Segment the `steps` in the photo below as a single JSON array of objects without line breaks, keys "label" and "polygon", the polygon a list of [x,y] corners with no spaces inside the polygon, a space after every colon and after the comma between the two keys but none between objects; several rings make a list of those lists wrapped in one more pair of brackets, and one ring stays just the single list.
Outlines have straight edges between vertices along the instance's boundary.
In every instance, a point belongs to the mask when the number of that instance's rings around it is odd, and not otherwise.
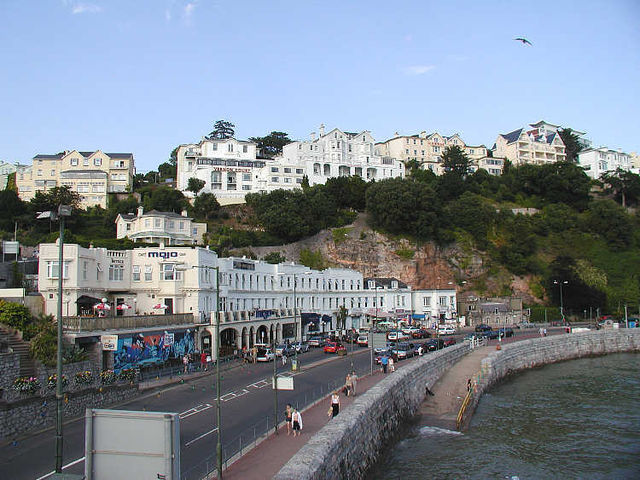
[{"label": "steps", "polygon": [[13,333],[3,325],[0,325],[0,343],[6,343],[11,350],[19,356],[20,368],[19,376],[34,376],[37,374],[35,361],[31,358],[29,353],[30,343],[21,339],[17,334]]}]

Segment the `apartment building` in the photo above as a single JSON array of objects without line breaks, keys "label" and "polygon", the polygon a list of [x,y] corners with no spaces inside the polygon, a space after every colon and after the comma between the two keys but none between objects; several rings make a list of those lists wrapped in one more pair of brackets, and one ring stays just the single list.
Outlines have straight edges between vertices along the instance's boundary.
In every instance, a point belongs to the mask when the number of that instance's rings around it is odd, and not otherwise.
[{"label": "apartment building", "polygon": [[404,176],[404,164],[397,159],[389,156],[382,156],[376,153],[375,140],[369,131],[364,131],[357,133],[343,131],[337,128],[325,133],[325,127],[322,123],[319,128],[319,135],[312,133],[309,140],[292,142],[284,147],[281,162],[287,163],[303,170],[304,174],[308,177],[310,185],[323,184],[330,178],[337,177],[359,176],[366,181],[379,180]]},{"label": "apartment building", "polygon": [[82,209],[96,205],[106,209],[108,205],[108,193],[126,192],[132,187],[135,170],[133,153],[106,153],[99,150],[92,152],[82,152],[74,150],[53,154],[38,154],[34,158],[30,169],[17,174],[16,182],[20,198],[25,201],[31,200],[38,190],[44,192],[54,187],[67,186],[73,191],[79,194]]},{"label": "apartment building", "polygon": [[397,133],[393,138],[376,144],[376,152],[383,157],[397,158],[403,164],[409,161],[418,161],[424,169],[432,171],[437,175],[444,173],[442,166],[442,156],[447,148],[451,146],[457,146],[463,150],[477,168],[479,167],[479,160],[486,158],[488,149],[483,145],[474,146],[466,144],[457,133],[450,136],[445,136],[436,132],[428,134],[425,130],[416,135],[402,136]]},{"label": "apartment building", "polygon": [[12,164],[4,161],[0,161],[0,191],[6,188],[8,183],[8,179],[11,174],[16,173],[16,177],[20,174],[24,175],[25,172],[29,170],[29,165],[22,165],[17,162]]},{"label": "apartment building", "polygon": [[588,148],[581,151],[578,155],[578,163],[584,170],[587,175],[594,179],[598,179],[604,174],[610,172],[614,172],[619,169],[626,171],[632,171],[632,160],[630,155],[619,150],[613,150],[606,147],[601,147],[597,148]]},{"label": "apartment building", "polygon": [[187,214],[186,210],[179,214],[172,212],[164,212],[153,210],[145,213],[143,207],[139,206],[136,213],[120,214],[116,217],[117,239],[128,237],[135,243],[139,242],[148,243],[161,243],[167,246],[174,245],[194,245],[203,243],[203,237],[207,230],[207,224],[195,222]]},{"label": "apartment building", "polygon": [[[521,128],[505,134],[498,135],[493,150],[494,157],[506,158],[516,166],[523,164],[531,164],[542,165],[566,160],[565,146],[558,132],[560,126],[547,123],[542,120],[534,124],[530,124],[530,129]],[[584,132],[572,131],[578,135],[584,135]]]},{"label": "apartment building", "polygon": [[193,193],[187,191],[189,178],[196,178],[204,181],[205,185],[201,193],[214,193],[218,201],[222,205],[238,203],[243,203],[245,194],[260,191],[267,187],[258,178],[266,164],[265,160],[257,158],[257,145],[252,142],[238,140],[234,138],[220,139],[211,139],[203,138],[199,143],[179,145],[177,153],[177,171],[176,188],[188,196],[193,196]]}]

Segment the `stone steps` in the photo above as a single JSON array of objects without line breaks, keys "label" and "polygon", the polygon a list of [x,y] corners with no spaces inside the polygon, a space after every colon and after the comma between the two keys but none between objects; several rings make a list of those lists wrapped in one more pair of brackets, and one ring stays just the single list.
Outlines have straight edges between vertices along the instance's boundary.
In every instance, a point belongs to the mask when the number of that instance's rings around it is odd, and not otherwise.
[{"label": "stone steps", "polygon": [[4,326],[0,326],[0,343],[5,342],[11,350],[19,356],[20,366],[20,376],[35,376],[37,372],[35,362],[30,355],[30,343],[21,339],[18,335],[11,332]]}]

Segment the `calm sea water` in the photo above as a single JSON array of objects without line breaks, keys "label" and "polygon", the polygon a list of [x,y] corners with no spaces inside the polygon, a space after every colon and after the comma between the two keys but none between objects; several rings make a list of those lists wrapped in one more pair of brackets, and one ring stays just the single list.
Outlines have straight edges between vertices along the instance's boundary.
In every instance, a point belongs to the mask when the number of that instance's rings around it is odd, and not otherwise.
[{"label": "calm sea water", "polygon": [[640,479],[640,354],[615,354],[607,356],[569,361],[521,373],[508,379],[483,396],[468,431],[463,434],[416,423],[408,427],[402,438],[387,451],[369,477],[376,480],[403,479],[556,479]]}]

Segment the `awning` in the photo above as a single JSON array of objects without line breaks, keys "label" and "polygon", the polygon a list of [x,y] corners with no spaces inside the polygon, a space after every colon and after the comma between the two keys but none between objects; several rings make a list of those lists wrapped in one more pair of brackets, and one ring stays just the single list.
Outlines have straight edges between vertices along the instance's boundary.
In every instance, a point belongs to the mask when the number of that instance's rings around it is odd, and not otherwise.
[{"label": "awning", "polygon": [[101,298],[97,298],[86,295],[81,295],[76,301],[77,304],[85,304],[93,306],[94,304],[99,303],[103,300]]}]

